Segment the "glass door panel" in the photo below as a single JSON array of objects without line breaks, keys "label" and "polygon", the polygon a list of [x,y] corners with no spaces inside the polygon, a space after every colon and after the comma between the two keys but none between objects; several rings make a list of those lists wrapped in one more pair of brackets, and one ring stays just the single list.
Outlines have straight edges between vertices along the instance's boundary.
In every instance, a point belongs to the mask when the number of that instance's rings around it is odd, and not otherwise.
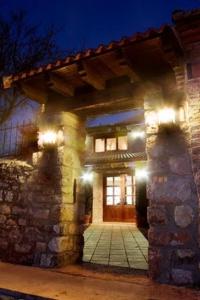
[{"label": "glass door panel", "polygon": [[121,185],[120,177],[118,176],[115,176],[111,177],[107,177],[106,180],[106,205],[119,205],[120,203],[121,192],[121,188],[120,183]]},{"label": "glass door panel", "polygon": [[128,205],[135,205],[135,185],[134,176],[129,175],[125,175],[125,204]]}]

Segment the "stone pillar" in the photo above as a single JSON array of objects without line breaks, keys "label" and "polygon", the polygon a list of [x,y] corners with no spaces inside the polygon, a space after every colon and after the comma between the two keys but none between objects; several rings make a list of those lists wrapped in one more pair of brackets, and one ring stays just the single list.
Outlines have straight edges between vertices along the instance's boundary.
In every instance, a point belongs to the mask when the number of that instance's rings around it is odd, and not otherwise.
[{"label": "stone pillar", "polygon": [[[38,158],[35,162],[35,173],[30,182],[28,187],[29,193],[32,228],[36,234],[36,240],[37,246],[35,250],[35,255],[34,264],[47,267],[59,266],[80,261],[82,257],[83,243],[83,239],[81,227],[81,222],[84,212],[84,195],[81,188],[80,181],[80,177],[82,170],[82,163],[84,155],[85,131],[84,125],[75,114],[61,112],[46,118],[44,124],[42,123],[40,130],[47,126],[63,129],[64,137],[64,144],[61,146],[42,150]],[[40,227],[41,236],[38,231]]]},{"label": "stone pillar", "polygon": [[197,218],[198,230],[198,234],[196,238],[198,242],[199,247],[197,259],[198,261],[198,272],[197,276],[199,283],[200,281],[200,78],[195,78],[197,79],[191,79],[187,81],[186,88],[188,104],[188,114],[189,126],[191,146],[191,152],[190,150],[191,155],[192,167],[196,186],[198,197],[198,203],[197,212],[198,220]]},{"label": "stone pillar", "polygon": [[[187,133],[183,131],[180,127],[175,125],[167,126],[161,126],[152,128],[154,127],[147,126],[147,153],[150,176],[147,187],[147,194],[150,202],[148,210],[149,234],[149,271],[150,277],[162,283],[184,284],[192,284],[198,282],[198,254],[197,231],[198,205],[197,195],[193,175],[190,157],[190,147]],[[146,111],[146,119],[148,116],[149,111]]]},{"label": "stone pillar", "polygon": [[103,177],[101,173],[94,172],[93,183],[93,223],[102,223],[103,221]]}]

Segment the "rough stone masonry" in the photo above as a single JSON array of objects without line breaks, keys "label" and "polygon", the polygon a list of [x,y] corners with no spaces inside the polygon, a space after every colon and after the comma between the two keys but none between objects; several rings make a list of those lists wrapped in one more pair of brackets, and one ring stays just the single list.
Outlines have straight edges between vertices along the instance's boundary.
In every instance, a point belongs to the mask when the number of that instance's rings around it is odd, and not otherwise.
[{"label": "rough stone masonry", "polygon": [[81,205],[83,198],[78,178],[80,173],[80,158],[78,154],[82,152],[82,140],[85,136],[78,138],[78,135],[83,133],[79,128],[79,122],[77,118],[71,114],[65,114],[61,116],[62,124],[67,117],[67,124],[64,128],[67,132],[68,139],[63,147],[40,152],[34,155],[34,164],[31,166],[23,162],[15,160],[0,160],[0,259],[8,262],[49,267],[57,266],[80,261],[82,257],[83,241],[81,222]]}]

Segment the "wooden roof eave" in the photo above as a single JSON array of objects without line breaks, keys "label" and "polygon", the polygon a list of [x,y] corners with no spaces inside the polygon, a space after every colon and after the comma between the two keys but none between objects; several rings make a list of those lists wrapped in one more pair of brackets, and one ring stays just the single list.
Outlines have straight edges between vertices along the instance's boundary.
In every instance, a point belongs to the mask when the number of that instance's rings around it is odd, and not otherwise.
[{"label": "wooden roof eave", "polygon": [[[152,35],[148,35],[142,39],[138,38],[135,38],[127,43],[126,42],[116,45],[112,45],[112,44],[103,51],[96,51],[94,55],[92,51],[90,55],[81,56],[83,55],[76,55],[74,59],[66,59],[64,65],[60,63],[53,65],[53,67],[39,68],[35,71],[33,70],[21,75],[11,76],[4,78],[4,87],[8,88],[15,84],[18,84],[27,96],[42,103],[46,101],[48,97],[48,90],[52,90],[57,93],[69,99],[74,97],[77,86],[72,86],[66,76],[68,68],[74,65],[73,71],[70,76],[78,77],[83,83],[91,85],[97,92],[105,90],[105,78],[100,77],[95,72],[94,65],[94,61],[100,58],[104,62],[105,55],[111,54],[121,53],[118,56],[119,64],[120,68],[119,73],[123,70],[125,75],[132,77],[137,80],[139,75],[135,72],[134,67],[130,62],[129,57],[127,57],[127,50],[133,48],[139,45],[143,45],[145,50],[145,44],[151,45],[151,50],[154,47],[160,47],[160,39],[162,35],[160,32],[154,33]],[[109,69],[109,65],[105,66]],[[80,110],[83,108],[78,108],[76,109]],[[116,73],[114,76],[118,76]]]}]

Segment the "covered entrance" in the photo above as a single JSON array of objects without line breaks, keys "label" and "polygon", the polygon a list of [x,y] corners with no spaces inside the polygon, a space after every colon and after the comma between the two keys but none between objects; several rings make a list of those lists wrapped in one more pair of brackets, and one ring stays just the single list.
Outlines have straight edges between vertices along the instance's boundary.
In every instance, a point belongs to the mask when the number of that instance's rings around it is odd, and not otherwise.
[{"label": "covered entrance", "polygon": [[113,174],[104,176],[103,185],[104,194],[103,213],[103,220],[107,222],[107,221],[112,222],[135,222],[135,179],[133,175],[129,174]]}]

